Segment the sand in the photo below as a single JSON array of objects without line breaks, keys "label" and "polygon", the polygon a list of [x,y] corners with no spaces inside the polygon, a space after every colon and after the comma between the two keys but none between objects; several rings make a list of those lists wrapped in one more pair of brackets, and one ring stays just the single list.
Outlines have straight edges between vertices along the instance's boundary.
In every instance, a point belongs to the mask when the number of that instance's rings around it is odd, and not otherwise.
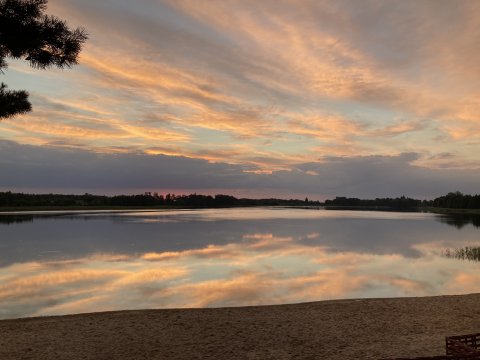
[{"label": "sand", "polygon": [[480,294],[458,296],[326,301],[291,305],[206,309],[150,310],[113,312],[21,319],[0,321],[0,359],[93,359],[97,360],[118,359],[340,359],[377,359],[385,357],[416,356],[444,354],[444,336],[480,332]]}]

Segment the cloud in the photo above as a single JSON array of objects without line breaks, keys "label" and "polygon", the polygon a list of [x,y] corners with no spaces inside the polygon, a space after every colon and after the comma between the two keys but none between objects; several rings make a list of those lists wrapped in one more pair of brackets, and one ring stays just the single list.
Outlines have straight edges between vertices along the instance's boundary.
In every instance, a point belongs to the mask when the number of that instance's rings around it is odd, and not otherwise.
[{"label": "cloud", "polygon": [[[222,163],[233,163],[256,172],[296,171],[294,165],[336,157],[396,156],[403,153],[417,153],[420,157],[414,164],[435,168],[478,169],[480,94],[476,29],[480,25],[479,6],[475,1],[435,1],[386,3],[374,0],[365,1],[361,6],[355,1],[345,0],[332,3],[321,1],[211,1],[207,4],[189,0],[171,1],[144,0],[134,5],[126,0],[100,2],[91,0],[50,0],[48,9],[74,25],[84,25],[91,34],[80,59],[81,65],[70,71],[33,72],[19,62],[13,62],[4,82],[30,90],[35,112],[25,117],[1,122],[0,137],[20,143],[78,148],[106,153],[131,152],[182,156]],[[452,153],[450,161],[431,158],[439,153]]]},{"label": "cloud", "polygon": [[442,169],[435,170],[414,165],[420,155],[413,153],[390,156],[330,157],[320,161],[298,164],[291,170],[274,171],[270,173],[252,172],[250,167],[176,156],[151,155],[140,152],[98,153],[80,149],[21,145],[13,142],[2,140],[0,144],[0,188],[5,189],[29,191],[54,191],[59,188],[69,192],[119,193],[119,188],[126,192],[151,191],[171,191],[175,189],[185,192],[214,192],[221,188],[224,192],[254,191],[265,194],[275,191],[310,195],[315,198],[332,197],[338,195],[368,197],[396,196],[431,197],[438,196],[457,189],[468,193],[477,191],[480,170]]},{"label": "cloud", "polygon": [[[323,241],[321,235],[309,233],[304,219],[297,224],[303,228],[297,231],[288,226],[290,237],[278,235],[284,231],[275,227],[277,234],[268,232],[246,233],[238,239],[219,245],[208,245],[175,252],[116,254],[94,254],[69,260],[52,260],[41,262],[36,259],[28,262],[19,262],[2,268],[0,292],[0,317],[74,313],[95,310],[137,309],[142,308],[235,306],[286,303],[331,299],[388,296],[435,295],[445,293],[465,293],[477,287],[479,277],[474,266],[470,267],[439,255],[447,244],[458,243],[458,238],[452,243],[451,236],[439,228],[441,240],[432,242],[424,237],[412,237],[404,233],[407,243],[419,250],[422,256],[414,257],[401,253],[406,250],[404,241],[398,252],[390,250],[382,236],[374,237],[382,249],[357,249],[353,246],[359,239],[352,242],[351,232],[348,236],[351,246],[344,247],[330,237],[335,234],[327,231]],[[329,222],[321,224],[320,228],[325,230]],[[392,231],[387,224],[383,231]],[[398,239],[392,239],[393,244],[398,245]],[[415,268],[414,273],[404,270]],[[398,214],[392,218],[399,222]],[[318,220],[311,223],[319,226]],[[338,226],[331,224],[339,232]],[[427,232],[432,233],[429,225]],[[374,228],[383,226],[379,223]]]},{"label": "cloud", "polygon": [[143,254],[141,258],[148,261],[156,261],[175,260],[181,258],[189,257],[222,258],[228,258],[232,259],[235,258],[235,251],[228,246],[220,246],[208,245],[207,247],[199,249],[194,249],[182,251],[174,252],[151,253],[147,253]]}]

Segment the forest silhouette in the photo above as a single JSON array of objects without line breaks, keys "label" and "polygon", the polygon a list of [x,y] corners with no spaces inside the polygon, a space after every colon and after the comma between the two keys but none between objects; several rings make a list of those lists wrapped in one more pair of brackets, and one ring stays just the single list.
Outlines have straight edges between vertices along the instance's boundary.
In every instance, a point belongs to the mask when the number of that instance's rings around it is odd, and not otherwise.
[{"label": "forest silhouette", "polygon": [[332,200],[327,200],[323,203],[319,201],[312,201],[307,198],[303,200],[297,199],[279,199],[273,198],[259,199],[237,198],[230,195],[218,194],[214,196],[201,194],[177,195],[169,193],[165,195],[154,192],[146,192],[142,194],[130,195],[118,195],[112,196],[87,194],[79,195],[49,194],[36,194],[14,193],[9,191],[0,193],[0,207],[113,207],[117,206],[134,207],[154,207],[159,206],[208,208],[213,207],[253,206],[324,206],[328,209],[344,209],[348,208],[357,209],[395,210],[415,211],[424,208],[461,209],[480,209],[480,195],[469,195],[458,192],[451,192],[446,195],[430,200],[419,200],[406,197],[366,199],[338,197]]}]

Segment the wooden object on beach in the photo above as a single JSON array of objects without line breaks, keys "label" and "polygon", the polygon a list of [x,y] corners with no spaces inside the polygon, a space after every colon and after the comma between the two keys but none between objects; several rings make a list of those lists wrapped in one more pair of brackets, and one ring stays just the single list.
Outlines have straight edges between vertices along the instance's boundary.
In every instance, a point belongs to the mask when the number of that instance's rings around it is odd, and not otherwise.
[{"label": "wooden object on beach", "polygon": [[474,354],[472,355],[455,355],[449,356],[451,355],[445,355],[426,357],[405,358],[401,358],[389,359],[387,360],[476,360],[480,359],[478,355]]},{"label": "wooden object on beach", "polygon": [[[390,359],[391,360],[480,360],[480,333],[475,333],[477,334],[472,334],[446,337],[445,341],[446,345],[446,355],[427,357],[404,358],[400,358]],[[388,360],[387,358],[382,360]]]},{"label": "wooden object on beach", "polygon": [[480,343],[480,333],[476,334],[472,334],[456,336],[446,337],[446,354],[454,356],[459,355],[472,354],[476,354],[480,360],[480,353],[479,349]]}]

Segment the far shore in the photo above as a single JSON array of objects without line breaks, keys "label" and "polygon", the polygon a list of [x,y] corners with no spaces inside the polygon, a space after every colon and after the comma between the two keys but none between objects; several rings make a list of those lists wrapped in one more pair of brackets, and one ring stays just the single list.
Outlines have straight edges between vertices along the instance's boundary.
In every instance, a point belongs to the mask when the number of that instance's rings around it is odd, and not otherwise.
[{"label": "far shore", "polygon": [[54,212],[88,212],[92,211],[99,212],[103,211],[107,212],[112,211],[145,211],[168,210],[195,209],[209,209],[232,208],[265,207],[293,208],[316,209],[322,209],[334,211],[350,210],[365,211],[381,211],[404,212],[426,212],[440,214],[465,214],[480,215],[480,209],[462,209],[440,208],[430,207],[410,208],[406,209],[402,208],[378,207],[354,206],[332,206],[304,205],[300,206],[270,205],[246,206],[205,207],[173,206],[168,206],[38,206],[16,207],[0,207],[0,214],[19,213]]},{"label": "far shore", "polygon": [[216,359],[320,359],[324,360],[369,359],[441,355],[445,352],[445,337],[480,332],[480,294],[469,295],[408,298],[337,300],[289,305],[261,306],[208,309],[145,310],[112,312],[7,320],[0,321],[0,356],[1,360],[32,359],[44,360],[57,358],[66,360],[121,359]]},{"label": "far shore", "polygon": [[184,207],[164,206],[163,207],[157,206],[150,207],[148,206],[82,206],[29,206],[27,207],[0,207],[0,216],[2,213],[33,212],[55,212],[76,211],[74,212],[83,211],[87,212],[90,211],[122,211],[145,210],[149,210],[153,211],[158,210],[171,210],[180,209]]},{"label": "far shore", "polygon": [[106,211],[119,211],[123,212],[136,211],[146,211],[169,210],[180,210],[203,209],[241,208],[251,208],[255,207],[260,208],[268,207],[310,209],[323,209],[323,207],[306,205],[298,206],[288,205],[290,206],[282,205],[259,205],[257,206],[234,206],[212,207],[173,206],[43,206],[13,207],[0,207],[0,214],[15,213],[53,212],[66,212],[70,211],[75,212],[86,212],[93,211],[97,212]]}]

